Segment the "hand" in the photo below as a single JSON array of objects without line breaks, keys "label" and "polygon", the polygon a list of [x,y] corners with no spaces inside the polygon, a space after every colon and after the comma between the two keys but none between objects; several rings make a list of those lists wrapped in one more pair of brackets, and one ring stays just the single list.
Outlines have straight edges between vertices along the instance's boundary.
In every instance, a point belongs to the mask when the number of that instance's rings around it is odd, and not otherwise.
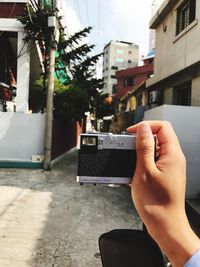
[{"label": "hand", "polygon": [[[200,242],[198,238],[192,231],[185,213],[185,195],[186,173],[186,162],[177,137],[174,132],[170,123],[166,122],[152,121],[146,121],[128,128],[128,132],[136,132],[136,138],[137,164],[131,187],[132,197],[136,208],[146,226],[148,231],[171,261],[174,267],[182,267],[187,260],[191,257],[200,246]],[[155,143],[153,134],[156,134],[159,145],[159,156],[155,162]]]}]

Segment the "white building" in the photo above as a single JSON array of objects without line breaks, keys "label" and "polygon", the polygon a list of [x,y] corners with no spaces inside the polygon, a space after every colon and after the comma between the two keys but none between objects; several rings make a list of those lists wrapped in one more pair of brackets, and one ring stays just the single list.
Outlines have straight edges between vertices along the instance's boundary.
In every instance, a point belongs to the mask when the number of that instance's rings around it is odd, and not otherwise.
[{"label": "white building", "polygon": [[111,41],[111,42],[107,44],[104,48],[103,65],[103,71],[104,87],[103,92],[108,94],[111,95],[116,92],[116,86],[117,82],[116,78],[115,73],[118,70],[134,67],[138,66],[139,54],[139,48],[137,44],[127,42],[119,41]]}]

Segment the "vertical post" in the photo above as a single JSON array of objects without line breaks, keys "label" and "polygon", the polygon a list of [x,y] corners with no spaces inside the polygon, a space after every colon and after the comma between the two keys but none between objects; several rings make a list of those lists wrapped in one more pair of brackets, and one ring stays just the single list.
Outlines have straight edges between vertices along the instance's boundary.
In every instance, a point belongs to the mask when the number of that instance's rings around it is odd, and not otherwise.
[{"label": "vertical post", "polygon": [[46,170],[50,170],[51,168],[51,161],[52,141],[52,136],[53,116],[53,104],[54,84],[55,60],[56,42],[57,27],[56,16],[57,1],[56,0],[52,0],[52,16],[48,17],[48,26],[50,31],[52,31],[52,41],[49,54],[49,69],[48,78],[47,97],[46,118],[45,140],[44,155],[44,164],[43,168]]},{"label": "vertical post", "polygon": [[53,114],[53,100],[54,86],[54,82],[55,62],[55,47],[51,47],[50,52],[49,59],[50,57],[49,68],[48,82],[47,95],[47,105],[46,120],[45,139],[44,158],[44,168],[45,170],[49,170],[51,167],[51,160],[52,140],[52,134]]}]

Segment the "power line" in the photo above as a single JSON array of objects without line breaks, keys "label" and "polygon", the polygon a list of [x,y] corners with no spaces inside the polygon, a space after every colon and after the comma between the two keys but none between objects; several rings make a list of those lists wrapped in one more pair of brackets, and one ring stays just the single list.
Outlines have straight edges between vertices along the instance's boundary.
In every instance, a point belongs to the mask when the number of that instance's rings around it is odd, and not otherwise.
[{"label": "power line", "polygon": [[[8,18],[9,19],[10,19],[13,13],[14,9],[16,5],[16,3],[15,1],[11,10],[11,12]],[[1,31],[0,34],[0,38],[4,32],[5,31]],[[0,4],[1,4],[1,3],[0,2]]]},{"label": "power line", "polygon": [[81,18],[79,4],[79,0],[76,0],[78,13],[78,14],[80,21],[81,25],[82,23],[82,19]]},{"label": "power line", "polygon": [[100,4],[100,0],[98,0],[98,31],[100,34],[100,13],[101,15],[100,8],[101,8]]},{"label": "power line", "polygon": [[88,4],[87,0],[85,0],[86,7],[87,21],[89,27],[90,22],[89,21],[89,17]]}]

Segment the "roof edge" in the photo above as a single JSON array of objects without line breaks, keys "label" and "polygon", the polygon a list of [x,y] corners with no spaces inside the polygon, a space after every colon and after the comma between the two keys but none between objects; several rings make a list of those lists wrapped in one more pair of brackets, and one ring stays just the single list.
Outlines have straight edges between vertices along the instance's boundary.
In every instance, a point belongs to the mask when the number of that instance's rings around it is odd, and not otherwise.
[{"label": "roof edge", "polygon": [[157,11],[153,17],[151,19],[149,24],[149,28],[152,29],[156,29],[157,26],[161,23],[162,23],[162,21],[169,12],[171,12],[172,8],[179,0],[165,0],[161,6]]}]

